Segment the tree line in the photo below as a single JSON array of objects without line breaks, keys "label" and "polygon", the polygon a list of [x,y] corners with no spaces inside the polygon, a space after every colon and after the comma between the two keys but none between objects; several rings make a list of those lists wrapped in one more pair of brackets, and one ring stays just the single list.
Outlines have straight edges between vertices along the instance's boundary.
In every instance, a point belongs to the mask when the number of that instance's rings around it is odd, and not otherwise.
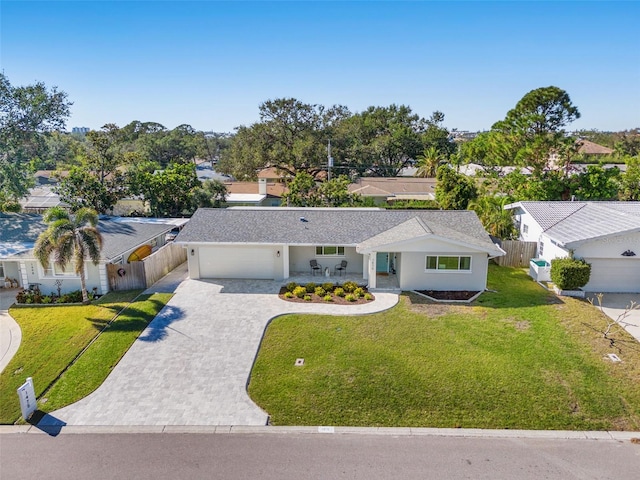
[{"label": "tree line", "polygon": [[[640,200],[640,129],[611,133],[582,130],[576,134],[614,148],[614,156],[598,160],[626,163],[626,172],[594,163],[577,172],[574,164],[585,159],[578,149],[577,137],[566,128],[581,115],[566,91],[554,86],[539,88],[525,94],[501,121],[469,141],[458,141],[444,125],[444,113],[436,111],[425,119],[404,105],[374,106],[354,114],[345,106],[308,104],[293,98],[270,99],[259,106],[259,119],[254,124],[239,126],[233,134],[206,134],[184,124],[170,130],[158,123],[134,121],[122,128],[110,123],[85,135],[62,133],[71,105],[66,93],[40,84],[14,88],[4,74],[0,74],[0,210],[17,209],[17,201],[26,195],[33,184],[33,172],[41,168],[68,171],[57,186],[61,197],[75,209],[86,207],[107,213],[121,197],[134,196],[148,203],[154,216],[190,215],[199,206],[223,206],[227,189],[219,182],[200,182],[196,174],[195,159],[212,161],[219,172],[240,180],[255,180],[261,168],[274,167],[289,179],[289,191],[284,200],[289,205],[324,206],[350,206],[368,204],[347,190],[349,182],[361,176],[396,176],[408,167],[416,167],[416,176],[437,177],[436,203],[428,206],[439,208],[474,208],[490,231],[506,237],[513,233],[502,213],[504,203],[521,200]],[[461,175],[458,169],[469,162],[481,165],[478,179]]]}]

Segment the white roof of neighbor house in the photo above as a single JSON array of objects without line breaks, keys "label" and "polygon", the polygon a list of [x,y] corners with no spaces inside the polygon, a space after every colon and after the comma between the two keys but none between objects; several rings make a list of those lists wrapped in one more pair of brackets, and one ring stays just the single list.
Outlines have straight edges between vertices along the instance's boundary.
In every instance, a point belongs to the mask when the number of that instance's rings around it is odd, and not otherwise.
[{"label": "white roof of neighbor house", "polygon": [[534,202],[524,201],[508,205],[504,208],[526,211],[535,220],[549,237],[567,247],[571,247],[584,242],[627,233],[640,232],[640,202]]},{"label": "white roof of neighbor house", "polygon": [[255,194],[235,193],[231,193],[226,196],[225,203],[240,203],[244,202],[259,203],[266,198],[266,194]]},{"label": "white roof of neighbor house", "polygon": [[[103,238],[103,245],[100,257],[104,260],[111,260],[128,251],[148,242],[154,238],[170,231],[175,226],[164,219],[159,222],[145,221],[131,222],[121,221],[121,217],[102,217],[99,222],[98,226]],[[42,220],[42,215],[10,213],[1,213],[0,218],[0,259],[32,258],[32,250],[39,235],[48,227]],[[175,219],[181,221],[186,219]]]}]

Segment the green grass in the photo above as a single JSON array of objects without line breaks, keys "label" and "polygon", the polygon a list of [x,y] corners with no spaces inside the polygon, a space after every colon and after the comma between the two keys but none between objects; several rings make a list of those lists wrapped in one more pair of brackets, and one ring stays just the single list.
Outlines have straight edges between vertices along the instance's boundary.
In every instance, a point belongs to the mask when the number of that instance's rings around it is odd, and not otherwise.
[{"label": "green grass", "polygon": [[[488,287],[498,293],[485,293],[471,306],[433,305],[414,295],[404,295],[398,306],[379,314],[357,317],[294,315],[277,318],[268,328],[253,370],[249,387],[250,396],[270,414],[274,425],[406,426],[527,429],[615,429],[638,430],[640,426],[640,345],[623,331],[616,332],[614,349],[598,332],[606,323],[602,314],[587,303],[576,299],[557,299],[530,280],[522,270],[491,266]],[[603,358],[609,351],[623,357],[623,363],[613,364]],[[304,367],[294,367],[295,358],[305,358]]]},{"label": "green grass", "polygon": [[[172,295],[162,294],[140,296],[134,303],[129,304],[141,291],[113,292],[103,297],[94,304],[85,306],[41,307],[12,308],[10,312],[22,329],[22,342],[16,355],[0,376],[0,423],[13,423],[21,416],[16,390],[27,377],[33,377],[40,410],[48,412],[77,401],[90,393],[100,385],[140,333]],[[121,312],[117,319],[104,331],[64,374],[60,375],[78,355],[114,317]],[[45,397],[41,398],[43,393],[50,387]]]}]

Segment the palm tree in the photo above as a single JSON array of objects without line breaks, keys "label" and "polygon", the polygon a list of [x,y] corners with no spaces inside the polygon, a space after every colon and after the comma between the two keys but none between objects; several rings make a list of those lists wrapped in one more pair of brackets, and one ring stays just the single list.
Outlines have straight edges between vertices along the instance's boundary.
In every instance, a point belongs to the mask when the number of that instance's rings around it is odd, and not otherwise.
[{"label": "palm tree", "polygon": [[504,207],[512,201],[509,197],[484,195],[470,202],[467,209],[475,211],[486,230],[490,235],[503,239],[511,239],[517,237],[517,232],[514,225],[512,213],[510,210],[505,210]]},{"label": "palm tree", "polygon": [[34,249],[34,254],[44,268],[48,268],[50,259],[53,255],[54,263],[62,268],[70,263],[74,266],[75,272],[80,277],[83,303],[88,305],[89,301],[86,286],[86,282],[84,270],[85,259],[90,259],[96,266],[99,261],[103,241],[102,236],[97,227],[98,221],[98,215],[94,210],[86,208],[79,209],[72,217],[66,210],[59,207],[53,207],[46,211],[43,218],[48,227],[37,239]]},{"label": "palm tree", "polygon": [[436,176],[437,169],[443,159],[442,154],[433,146],[424,149],[423,153],[418,157],[416,165],[418,168],[415,174],[416,177],[428,178],[432,178]]}]

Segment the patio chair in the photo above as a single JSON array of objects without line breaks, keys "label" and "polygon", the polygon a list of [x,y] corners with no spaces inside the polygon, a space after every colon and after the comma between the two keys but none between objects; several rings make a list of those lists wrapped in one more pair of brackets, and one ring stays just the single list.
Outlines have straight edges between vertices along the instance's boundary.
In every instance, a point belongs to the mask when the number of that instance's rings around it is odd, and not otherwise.
[{"label": "patio chair", "polygon": [[345,274],[346,276],[347,263],[349,263],[345,260],[342,260],[340,264],[334,266],[334,274],[342,275]]},{"label": "patio chair", "polygon": [[323,268],[317,261],[318,260],[312,259],[314,260],[310,260],[310,265],[312,277],[318,271],[321,275],[322,274]]}]

